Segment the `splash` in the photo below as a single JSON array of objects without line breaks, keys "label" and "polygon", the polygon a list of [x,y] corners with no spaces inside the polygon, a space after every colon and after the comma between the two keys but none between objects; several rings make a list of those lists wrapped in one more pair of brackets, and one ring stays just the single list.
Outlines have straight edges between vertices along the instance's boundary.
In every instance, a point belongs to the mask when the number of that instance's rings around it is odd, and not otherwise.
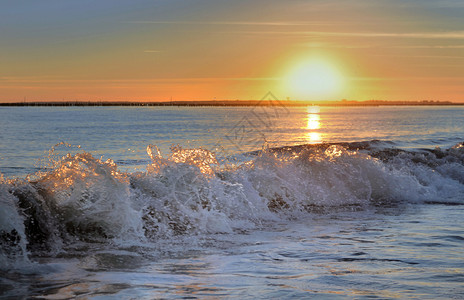
[{"label": "splash", "polygon": [[435,202],[463,204],[464,188],[464,148],[462,143],[448,149],[409,151],[381,146],[376,142],[325,144],[265,149],[248,155],[249,160],[233,165],[220,166],[213,152],[200,148],[187,149],[177,146],[172,148],[170,154],[164,157],[156,146],[150,144],[146,149],[151,161],[145,172],[127,173],[121,172],[113,161],[94,158],[91,154],[80,150],[76,153],[53,158],[47,168],[25,180],[7,180],[0,176],[0,268],[7,269],[29,262],[30,258],[44,254],[53,256],[77,248],[95,244],[122,247],[152,245],[181,236],[207,236],[213,234],[241,232],[265,227],[268,223],[290,218],[301,218],[314,213],[329,213],[337,209],[360,210],[372,207]]},{"label": "splash", "polygon": [[24,218],[19,208],[18,199],[11,194],[8,189],[11,183],[5,180],[2,174],[0,172],[0,253],[0,267],[7,268],[23,265],[29,261],[27,255],[27,238],[25,232]]},{"label": "splash", "polygon": [[67,232],[77,236],[82,239],[89,240],[113,238],[123,239],[137,235],[140,230],[140,217],[132,207],[130,200],[131,196],[127,176],[118,172],[116,164],[110,159],[104,162],[94,158],[88,152],[74,155],[66,155],[54,169],[38,180],[36,184],[42,190],[42,195],[61,218]]},{"label": "splash", "polygon": [[168,163],[181,164],[186,164],[191,165],[196,167],[204,174],[212,175],[214,173],[213,169],[213,165],[218,165],[218,162],[215,156],[215,154],[207,150],[201,148],[195,149],[185,149],[179,146],[175,146],[171,147],[171,156],[167,159],[163,159],[161,152],[157,146],[153,145],[149,145],[147,148],[147,152],[152,160],[152,164],[148,166],[147,170],[150,172],[159,172],[163,167],[168,165]]}]

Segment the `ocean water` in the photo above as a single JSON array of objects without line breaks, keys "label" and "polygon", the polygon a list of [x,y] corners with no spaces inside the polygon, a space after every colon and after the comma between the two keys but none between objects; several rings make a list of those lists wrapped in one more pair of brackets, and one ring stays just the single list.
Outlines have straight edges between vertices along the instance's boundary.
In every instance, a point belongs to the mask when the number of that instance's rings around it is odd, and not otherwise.
[{"label": "ocean water", "polygon": [[270,107],[0,107],[0,298],[85,299],[229,298],[430,299],[464,299],[464,107],[283,107],[277,102]]}]

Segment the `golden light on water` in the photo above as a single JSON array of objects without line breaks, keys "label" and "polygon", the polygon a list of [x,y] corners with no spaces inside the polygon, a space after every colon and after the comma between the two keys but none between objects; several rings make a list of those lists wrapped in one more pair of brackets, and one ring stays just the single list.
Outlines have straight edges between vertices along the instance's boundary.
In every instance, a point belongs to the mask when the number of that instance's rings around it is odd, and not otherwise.
[{"label": "golden light on water", "polygon": [[317,115],[310,115],[308,121],[307,129],[319,129],[320,127],[319,116]]},{"label": "golden light on water", "polygon": [[318,132],[310,132],[306,134],[306,136],[308,143],[313,144],[321,143],[322,142],[322,138],[320,133]]},{"label": "golden light on water", "polygon": [[317,106],[309,106],[307,109],[307,124],[306,128],[309,132],[306,134],[306,138],[309,143],[318,143],[322,142],[322,138],[321,133],[316,130],[318,130],[322,127],[321,123],[320,112],[320,108]]},{"label": "golden light on water", "polygon": [[308,112],[311,110],[309,109],[308,108],[307,125],[307,129],[312,130],[319,129],[321,126],[320,120],[320,116],[318,113],[314,113]]}]

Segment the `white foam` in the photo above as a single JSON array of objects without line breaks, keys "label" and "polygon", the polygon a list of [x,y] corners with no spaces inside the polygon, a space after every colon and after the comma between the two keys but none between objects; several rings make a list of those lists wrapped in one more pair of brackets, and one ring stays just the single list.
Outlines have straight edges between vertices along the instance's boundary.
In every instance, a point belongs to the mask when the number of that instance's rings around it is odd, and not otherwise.
[{"label": "white foam", "polygon": [[9,190],[10,184],[4,180],[3,176],[0,172],[0,269],[6,269],[20,265],[27,265],[29,262],[27,255],[27,238],[25,232],[24,219],[18,206],[18,199],[11,194]]},{"label": "white foam", "polygon": [[[146,171],[131,174],[119,172],[115,163],[110,160],[102,161],[85,152],[66,156],[55,163],[51,171],[36,176],[37,180],[29,184],[27,189],[36,189],[35,193],[23,194],[39,198],[34,201],[49,213],[36,214],[35,218],[54,218],[43,222],[55,228],[49,231],[65,241],[65,246],[79,241],[116,244],[123,247],[145,245],[180,235],[206,235],[239,232],[260,228],[268,222],[289,218],[301,217],[321,208],[326,211],[341,207],[367,208],[371,205],[388,205],[400,203],[419,203],[429,201],[452,201],[462,203],[464,192],[464,179],[463,148],[457,146],[448,150],[437,150],[433,153],[405,152],[385,152],[387,157],[382,160],[369,155],[367,151],[352,151],[338,145],[323,147],[308,147],[293,151],[272,151],[268,149],[246,162],[236,165],[219,166],[214,154],[204,149],[186,149],[174,147],[171,154],[164,158],[155,146],[150,145],[147,151],[152,160]],[[24,220],[32,216],[21,216],[17,198],[10,192],[12,188],[20,189],[15,182],[7,182],[2,179],[0,186],[1,206],[0,217],[0,229],[4,232],[15,230],[20,238],[13,260],[27,260],[27,238],[34,238],[25,231]],[[6,259],[12,255],[3,251],[0,257],[2,266],[10,263]]]}]

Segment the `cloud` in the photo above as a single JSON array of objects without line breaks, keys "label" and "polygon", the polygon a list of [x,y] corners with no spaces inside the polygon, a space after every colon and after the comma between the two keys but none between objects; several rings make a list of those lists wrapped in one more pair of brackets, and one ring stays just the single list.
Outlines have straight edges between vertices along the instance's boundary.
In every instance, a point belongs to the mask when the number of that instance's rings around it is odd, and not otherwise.
[{"label": "cloud", "polygon": [[415,49],[464,49],[464,45],[420,45],[404,46],[398,45],[400,46],[391,46],[391,48],[396,48]]},{"label": "cloud", "polygon": [[302,43],[298,45],[300,46],[312,48],[333,48],[356,49],[379,48],[384,49],[388,48],[397,49],[464,49],[464,45],[388,45],[376,43],[374,44],[340,44],[320,42],[311,42],[307,43]]},{"label": "cloud", "polygon": [[168,78],[150,78],[136,79],[132,78],[110,79],[77,79],[56,77],[38,76],[25,76],[23,77],[7,76],[0,77],[0,82],[7,85],[12,84],[10,85],[26,83],[31,84],[109,84],[125,83],[138,84],[136,83],[145,84],[150,84],[160,82],[166,83],[173,82],[191,82],[214,81],[274,81],[280,79],[276,77],[190,77]]},{"label": "cloud", "polygon": [[319,25],[327,25],[333,23],[315,22],[269,22],[247,21],[201,21],[195,22],[197,21],[129,21],[124,23],[143,24],[168,24],[191,25],[221,25],[244,26],[298,26]]},{"label": "cloud", "polygon": [[[421,32],[399,33],[372,32],[334,32],[312,31],[298,31],[294,32],[280,32],[295,35],[321,36],[322,37],[326,36],[341,37],[361,37],[384,38],[407,38],[430,39],[464,39],[464,31],[433,32]],[[274,32],[275,34],[280,33],[278,32]]]},{"label": "cloud", "polygon": [[457,81],[459,82],[464,81],[464,77],[434,77],[430,76],[432,77],[350,77],[351,80],[358,81],[405,81],[409,80],[420,81],[447,81],[445,82],[453,81]]},{"label": "cloud", "polygon": [[399,33],[377,32],[343,32],[321,31],[231,31],[231,33],[256,34],[288,35],[301,36],[324,37],[356,37],[379,38],[404,38],[427,39],[464,39],[464,31],[431,32],[419,32]]},{"label": "cloud", "polygon": [[390,37],[409,38],[413,38],[436,39],[464,39],[464,31],[452,31],[448,32],[431,32],[409,33],[376,33],[356,32],[348,33],[326,32],[309,32],[309,34],[321,35],[338,36],[366,37]]},{"label": "cloud", "polygon": [[[450,31],[422,32],[347,32],[325,31],[302,31],[304,30],[286,31],[271,30],[257,31],[237,30],[235,31],[222,31],[225,33],[252,34],[265,34],[305,36],[330,37],[355,37],[378,38],[403,38],[426,39],[464,39],[464,30]],[[181,25],[201,25],[234,26],[248,26],[276,27],[323,26],[340,24],[339,21],[322,22],[318,21],[314,22],[290,21],[158,21],[142,20],[140,21],[127,21],[123,23],[140,24],[151,24],[160,25],[164,24]],[[458,48],[462,47],[454,47]]]},{"label": "cloud", "polygon": [[424,58],[440,58],[457,59],[464,59],[464,56],[456,56],[438,55],[405,55],[387,54],[372,54],[375,56],[379,56],[398,57],[405,57]]}]

